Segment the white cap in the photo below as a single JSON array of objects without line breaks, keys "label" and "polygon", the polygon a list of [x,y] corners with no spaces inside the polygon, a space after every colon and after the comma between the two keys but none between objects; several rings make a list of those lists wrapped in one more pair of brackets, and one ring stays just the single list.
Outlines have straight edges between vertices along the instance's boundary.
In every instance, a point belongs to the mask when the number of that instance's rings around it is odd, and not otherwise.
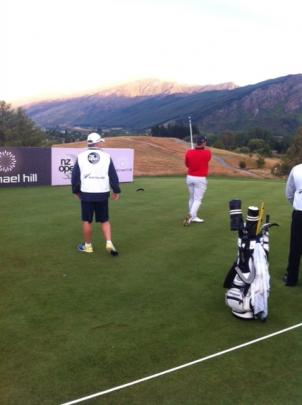
[{"label": "white cap", "polygon": [[96,143],[100,142],[104,142],[104,139],[97,133],[90,133],[87,138],[87,141],[88,145],[96,144]]}]

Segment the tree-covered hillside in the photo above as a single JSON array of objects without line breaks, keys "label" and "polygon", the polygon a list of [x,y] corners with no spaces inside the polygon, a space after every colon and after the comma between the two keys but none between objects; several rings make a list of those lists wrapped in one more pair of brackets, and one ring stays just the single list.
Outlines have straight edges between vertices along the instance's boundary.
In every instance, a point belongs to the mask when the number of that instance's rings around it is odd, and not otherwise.
[{"label": "tree-covered hillside", "polygon": [[54,100],[27,106],[26,110],[31,118],[41,126],[49,128],[58,127],[62,128],[79,127],[97,127],[108,128],[117,127],[134,131],[139,131],[149,129],[153,126],[172,122],[185,123],[190,114],[192,121],[200,130],[218,134],[224,131],[246,131],[257,127],[272,131],[277,135],[293,135],[302,124],[302,73],[278,78],[243,87],[233,87],[211,90],[205,88],[194,91],[156,94],[130,97],[128,93],[126,95],[117,93],[89,95],[65,100]]},{"label": "tree-covered hillside", "polygon": [[15,110],[8,104],[3,101],[0,101],[0,146],[42,146],[45,142],[45,137],[42,131],[37,126],[25,113],[21,108]]}]

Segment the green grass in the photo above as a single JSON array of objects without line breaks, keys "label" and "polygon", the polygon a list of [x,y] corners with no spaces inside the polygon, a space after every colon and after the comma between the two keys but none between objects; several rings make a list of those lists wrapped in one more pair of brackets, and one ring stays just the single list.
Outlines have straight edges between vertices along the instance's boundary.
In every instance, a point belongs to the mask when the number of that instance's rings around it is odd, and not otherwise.
[{"label": "green grass", "polygon": [[[49,187],[1,189],[0,302],[0,403],[4,405],[59,404],[141,378],[226,349],[301,322],[302,304],[301,285],[292,289],[282,286],[281,279],[286,267],[291,209],[284,196],[284,182],[210,178],[202,212],[205,223],[183,228],[182,222],[187,206],[187,192],[183,178],[137,178],[134,183],[122,185],[122,198],[110,205],[113,239],[121,254],[116,258],[107,255],[98,226],[94,228],[95,253],[91,255],[80,254],[74,249],[81,239],[79,203],[71,194],[69,187]],[[302,330],[298,328],[290,332],[171,374],[89,401],[95,404],[269,404],[302,404]],[[263,200],[272,220],[280,223],[281,227],[271,229],[270,259],[271,291],[269,303],[269,319],[264,323],[256,321],[245,322],[234,318],[224,303],[223,280],[236,255],[236,233],[229,230],[228,201],[233,198],[241,198],[245,213],[248,205],[259,205]],[[146,191],[135,191],[142,186]]]}]

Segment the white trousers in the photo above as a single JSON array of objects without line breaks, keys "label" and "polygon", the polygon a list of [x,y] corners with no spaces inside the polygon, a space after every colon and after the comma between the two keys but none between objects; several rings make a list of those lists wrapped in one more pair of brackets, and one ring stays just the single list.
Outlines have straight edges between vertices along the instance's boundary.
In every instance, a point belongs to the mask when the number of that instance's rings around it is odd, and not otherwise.
[{"label": "white trousers", "polygon": [[207,178],[205,177],[200,177],[187,175],[186,179],[186,183],[188,188],[189,194],[189,213],[193,219],[194,218],[197,217],[197,214],[203,199],[205,192],[207,188]]}]

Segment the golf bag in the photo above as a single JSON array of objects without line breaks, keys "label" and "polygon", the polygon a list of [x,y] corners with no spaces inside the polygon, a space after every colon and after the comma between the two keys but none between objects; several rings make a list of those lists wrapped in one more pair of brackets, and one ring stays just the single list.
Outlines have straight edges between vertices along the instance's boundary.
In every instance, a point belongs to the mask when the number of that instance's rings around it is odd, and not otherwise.
[{"label": "golf bag", "polygon": [[269,224],[269,217],[267,214],[265,223],[262,226],[262,219],[264,211],[263,204],[260,211],[258,207],[250,206],[247,213],[246,221],[243,220],[240,200],[231,200],[229,204],[230,212],[230,223],[232,231],[238,231],[238,251],[236,259],[226,277],[223,285],[227,290],[225,297],[226,305],[231,308],[232,313],[237,317],[243,319],[258,319],[265,321],[268,316],[268,300],[270,288],[270,281],[268,255],[269,251],[269,228],[275,224]]}]

